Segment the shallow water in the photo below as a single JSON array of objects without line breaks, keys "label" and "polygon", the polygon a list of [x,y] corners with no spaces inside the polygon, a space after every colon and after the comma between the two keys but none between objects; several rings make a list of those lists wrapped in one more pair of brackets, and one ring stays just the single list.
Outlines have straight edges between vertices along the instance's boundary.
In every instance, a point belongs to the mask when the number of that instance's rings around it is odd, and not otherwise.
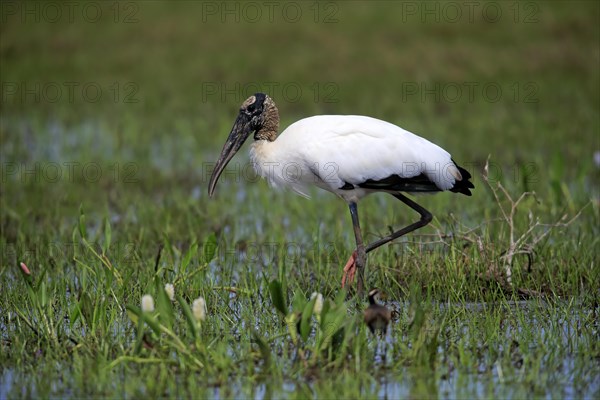
[{"label": "shallow water", "polygon": [[[508,344],[511,338],[523,332],[534,331],[539,333],[539,344],[534,339],[523,353],[527,354],[539,346],[550,344],[551,348],[568,349],[562,360],[556,361],[550,351],[542,358],[539,373],[544,384],[532,386],[525,378],[530,373],[525,366],[505,371],[500,360],[492,361],[485,350],[489,343],[479,343],[484,352],[483,362],[468,371],[451,365],[441,356],[435,371],[407,366],[392,368],[391,354],[398,351],[400,336],[392,336],[388,334],[385,341],[373,340],[370,344],[375,358],[373,375],[376,379],[374,383],[361,388],[361,395],[381,398],[402,398],[431,396],[441,398],[517,398],[526,397],[549,398],[595,398],[600,392],[600,361],[578,353],[578,348],[593,348],[593,344],[588,342],[577,333],[582,323],[596,320],[598,309],[570,308],[570,313],[562,315],[551,309],[562,305],[551,305],[539,300],[491,304],[479,303],[455,304],[437,303],[441,312],[467,311],[477,317],[477,313],[486,313],[492,308],[500,307],[507,312],[507,323],[500,327],[500,342]],[[247,397],[262,399],[291,395],[301,388],[319,396],[322,381],[300,377],[296,380],[284,379],[282,383],[264,382],[249,382],[242,378],[235,379],[224,386],[212,388],[212,398]],[[7,367],[0,374],[0,399],[24,395],[23,383],[34,385],[23,373]],[[69,376],[61,379],[56,395],[69,397]],[[394,302],[387,305],[400,314],[410,308],[409,302]],[[545,309],[561,317],[555,321],[543,320]],[[440,342],[437,352],[443,355],[448,351],[446,343]],[[465,338],[471,333],[468,317],[464,321]],[[591,331],[598,335],[598,322],[592,322]],[[273,342],[272,346],[282,346],[286,338]],[[29,386],[27,393],[36,395],[36,388]],[[239,329],[243,330],[248,328],[240,325]],[[502,353],[503,349],[498,347],[497,352]],[[0,330],[7,331],[3,325]],[[230,305],[235,307],[235,301]]]}]

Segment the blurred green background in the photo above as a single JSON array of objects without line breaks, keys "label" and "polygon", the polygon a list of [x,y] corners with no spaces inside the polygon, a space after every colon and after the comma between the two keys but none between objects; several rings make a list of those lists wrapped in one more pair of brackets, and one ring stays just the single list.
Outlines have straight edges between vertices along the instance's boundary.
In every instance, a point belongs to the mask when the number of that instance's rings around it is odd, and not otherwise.
[{"label": "blurred green background", "polygon": [[592,173],[593,151],[599,149],[598,126],[599,87],[598,4],[594,2],[423,2],[293,2],[289,3],[199,2],[178,1],[174,2],[68,3],[3,2],[0,52],[2,64],[2,158],[4,162],[62,161],[69,160],[136,161],[144,172],[194,174],[205,161],[212,160],[226,136],[241,102],[257,88],[270,94],[279,106],[283,127],[300,118],[316,114],[364,114],[388,120],[424,136],[448,149],[461,163],[473,163],[479,167],[489,154],[509,173],[516,164],[535,163],[537,186],[546,186],[548,164],[564,164],[563,179]]}]

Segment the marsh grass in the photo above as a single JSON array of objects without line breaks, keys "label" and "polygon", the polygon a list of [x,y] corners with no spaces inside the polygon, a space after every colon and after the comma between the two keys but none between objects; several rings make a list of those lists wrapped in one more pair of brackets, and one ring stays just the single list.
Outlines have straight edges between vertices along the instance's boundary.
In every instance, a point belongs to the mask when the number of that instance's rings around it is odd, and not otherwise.
[{"label": "marsh grass", "polygon": [[[1,27],[2,82],[96,82],[107,91],[115,82],[138,84],[138,103],[127,103],[105,96],[99,102],[39,101],[3,94],[0,123],[2,182],[0,189],[1,242],[0,287],[0,397],[287,397],[291,398],[422,397],[537,397],[598,398],[600,391],[598,304],[600,276],[597,260],[600,232],[599,171],[592,158],[598,148],[598,4],[540,3],[541,16],[535,24],[515,24],[504,18],[496,26],[479,19],[469,24],[398,22],[395,4],[340,3],[338,23],[225,23],[198,20],[201,3],[179,2],[174,4],[139,3],[139,23],[23,23],[12,17]],[[341,268],[354,246],[346,205],[329,194],[313,191],[311,200],[272,190],[244,169],[247,158],[240,153],[211,200],[206,196],[207,175],[240,103],[239,94],[217,94],[204,99],[203,84],[224,82],[255,83],[299,83],[305,94],[295,103],[275,94],[284,126],[301,117],[319,113],[360,113],[389,120],[438,142],[473,173],[476,189],[472,198],[446,194],[418,198],[436,216],[430,226],[368,255],[367,286],[382,288],[395,315],[386,338],[375,338],[361,322],[365,301],[340,290]],[[403,83],[459,83],[465,81],[496,82],[508,93],[497,102],[461,99],[455,102],[417,97],[403,98]],[[387,195],[368,196],[358,207],[366,239],[373,240],[416,217]],[[69,178],[63,162],[96,163],[103,175],[93,181],[78,171]],[[511,87],[527,90],[526,83],[534,83],[536,102],[515,101]],[[332,103],[316,98],[310,87],[324,88],[338,88]],[[206,301],[206,318],[198,321],[192,309],[195,298]],[[52,181],[44,173],[52,162],[62,166],[63,178]],[[322,314],[314,315],[313,291],[324,295]],[[154,311],[142,312],[140,299],[148,293],[154,300]],[[174,301],[164,290],[166,283],[174,284]]]}]

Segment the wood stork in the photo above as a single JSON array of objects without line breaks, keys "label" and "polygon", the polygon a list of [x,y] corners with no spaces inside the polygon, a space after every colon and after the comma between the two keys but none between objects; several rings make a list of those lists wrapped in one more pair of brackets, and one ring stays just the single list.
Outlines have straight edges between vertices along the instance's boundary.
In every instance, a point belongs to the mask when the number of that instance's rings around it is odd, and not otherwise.
[{"label": "wood stork", "polygon": [[[254,137],[250,155],[256,171],[274,187],[288,187],[307,198],[307,188],[312,185],[336,194],[347,202],[351,215],[356,243],[356,249],[343,269],[342,286],[353,281],[354,275],[358,271],[358,292],[362,295],[366,254],[380,246],[428,224],[432,218],[431,213],[401,193],[433,193],[447,190],[470,196],[473,185],[469,180],[471,175],[453,161],[449,153],[429,141],[388,122],[364,116],[348,115],[322,115],[302,119],[292,124],[278,136],[279,124],[279,112],[274,102],[267,94],[257,93],[244,101],[210,179],[208,193],[212,196],[219,177],[227,165],[252,132]],[[360,227],[357,206],[357,202],[367,194],[383,191],[390,194],[420,214],[419,220],[368,245],[364,246]]]},{"label": "wood stork", "polygon": [[372,333],[374,333],[378,330],[385,334],[385,332],[392,316],[390,310],[383,305],[377,303],[376,298],[380,293],[379,289],[376,288],[369,291],[368,296],[369,302],[370,304],[364,312],[364,320]]}]

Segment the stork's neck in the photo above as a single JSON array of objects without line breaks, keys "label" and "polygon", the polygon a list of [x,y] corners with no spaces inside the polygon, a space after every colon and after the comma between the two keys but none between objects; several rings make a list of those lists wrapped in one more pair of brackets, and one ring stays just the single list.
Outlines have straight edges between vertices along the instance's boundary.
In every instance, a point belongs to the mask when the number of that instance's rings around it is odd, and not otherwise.
[{"label": "stork's neck", "polygon": [[266,105],[264,120],[261,128],[256,132],[254,136],[255,140],[267,140],[271,142],[275,140],[277,136],[279,128],[279,115],[278,110],[276,106],[271,99]]}]

